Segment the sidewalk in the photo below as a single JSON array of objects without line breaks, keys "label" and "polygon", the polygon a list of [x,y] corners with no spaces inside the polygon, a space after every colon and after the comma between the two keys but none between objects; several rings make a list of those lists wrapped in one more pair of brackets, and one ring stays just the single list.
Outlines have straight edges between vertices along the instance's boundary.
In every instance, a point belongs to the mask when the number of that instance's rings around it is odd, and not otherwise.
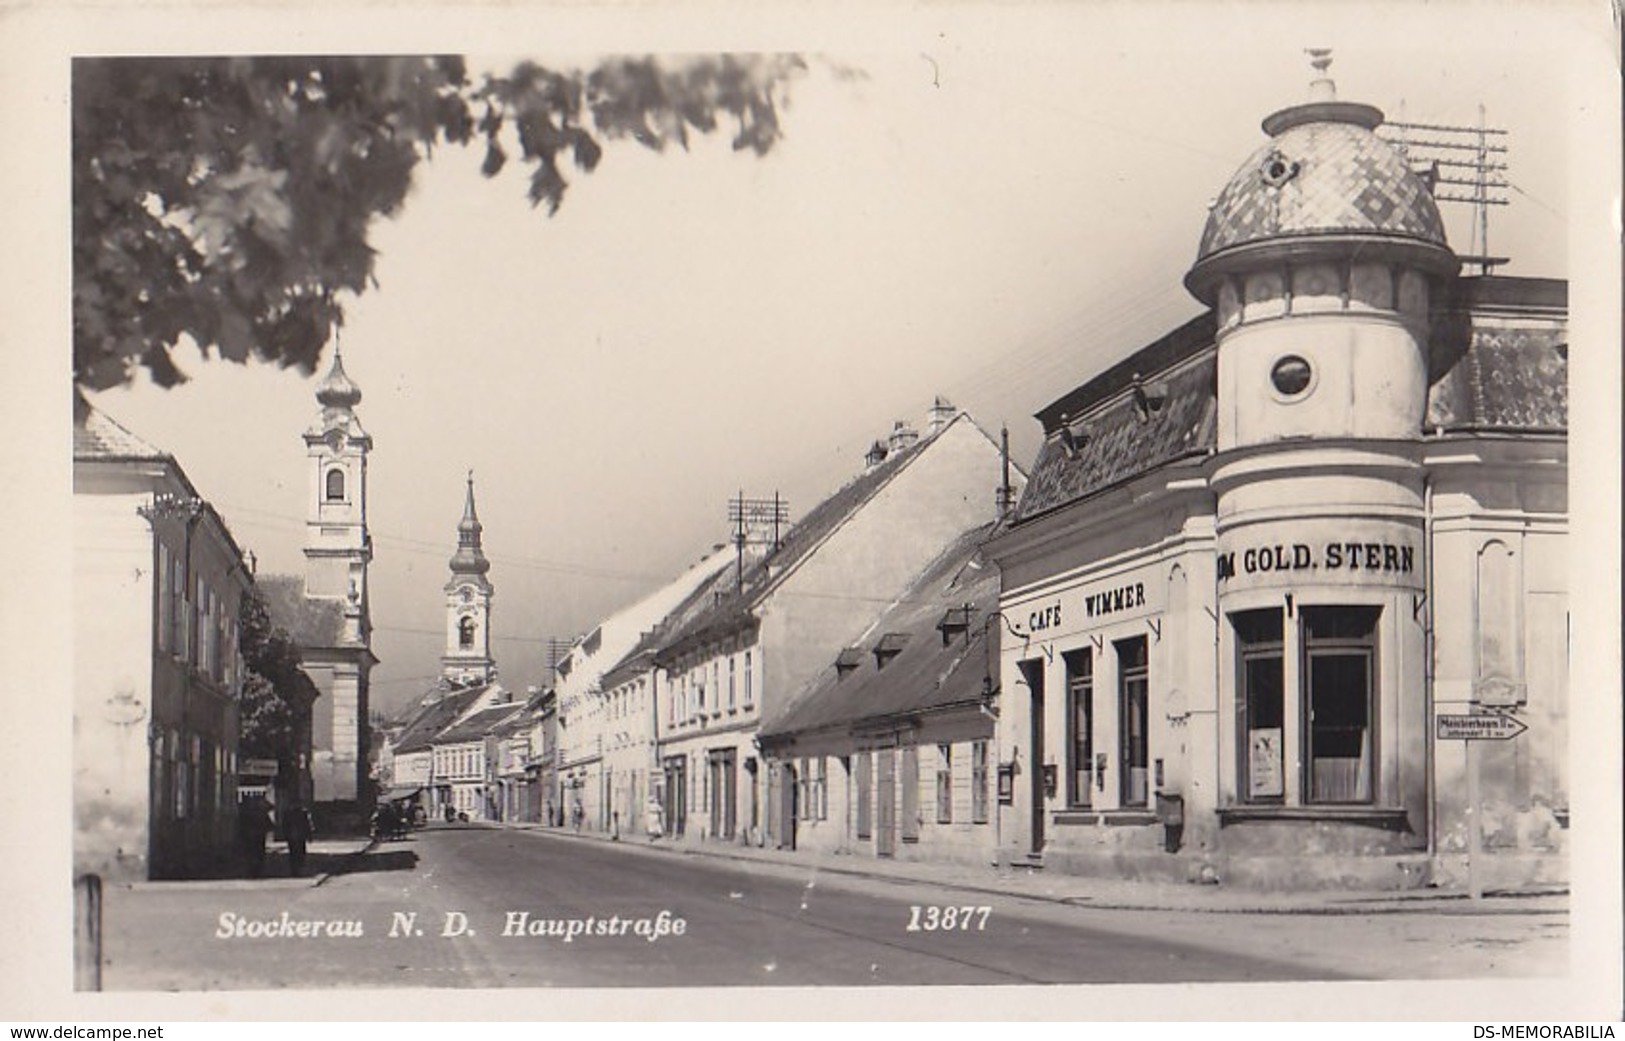
[{"label": "sidewalk", "polygon": [[1413,913],[1460,915],[1564,915],[1569,909],[1568,889],[1551,887],[1512,892],[1490,892],[1475,903],[1464,891],[1426,888],[1400,891],[1320,890],[1276,893],[1214,885],[1182,884],[1085,877],[1016,866],[1002,872],[990,865],[902,861],[809,851],[788,852],[738,844],[712,844],[632,836],[616,841],[605,833],[545,827],[538,824],[485,822],[489,825],[576,841],[612,842],[635,855],[704,857],[754,863],[798,875],[809,871],[895,882],[927,884],[966,891],[1110,910],[1199,912],[1219,914],[1350,915]]},{"label": "sidewalk", "polygon": [[309,841],[303,875],[297,877],[291,876],[286,843],[275,841],[268,843],[264,870],[259,877],[238,876],[194,879],[147,881],[125,883],[120,887],[135,891],[219,890],[224,891],[250,889],[256,890],[312,888],[324,884],[332,875],[342,873],[349,862],[369,851],[375,845],[369,837],[352,837],[319,839]]}]

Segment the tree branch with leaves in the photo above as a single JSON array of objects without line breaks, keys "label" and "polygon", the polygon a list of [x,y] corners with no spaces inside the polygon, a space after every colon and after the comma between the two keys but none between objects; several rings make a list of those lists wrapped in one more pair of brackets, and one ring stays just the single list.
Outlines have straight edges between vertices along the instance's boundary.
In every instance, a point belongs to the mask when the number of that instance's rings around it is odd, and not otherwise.
[{"label": "tree branch with leaves", "polygon": [[484,145],[483,173],[493,177],[507,164],[511,147],[530,168],[530,204],[555,213],[568,189],[567,165],[588,173],[603,159],[605,142],[628,139],[659,151],[732,123],[734,149],[765,155],[780,138],[779,112],[787,86],[805,67],[795,55],[658,59],[643,57],[608,58],[589,70],[553,70],[531,62],[472,82],[461,57],[80,58],[74,61],[72,114],[74,381],[93,391],[127,383],[143,368],[160,387],[185,380],[171,353],[186,338],[205,354],[239,362],[255,357],[310,372],[343,311],[339,296],[374,286],[375,253],[367,239],[373,220],[400,212],[418,165],[443,145]]}]

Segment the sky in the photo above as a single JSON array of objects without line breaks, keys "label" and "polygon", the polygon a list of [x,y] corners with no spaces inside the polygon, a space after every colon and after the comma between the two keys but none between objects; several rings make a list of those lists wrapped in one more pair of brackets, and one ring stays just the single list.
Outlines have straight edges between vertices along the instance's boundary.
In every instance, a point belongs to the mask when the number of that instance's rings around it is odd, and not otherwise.
[{"label": "sky", "polygon": [[[1211,200],[1264,139],[1260,119],[1308,96],[1307,46],[1332,46],[1339,97],[1378,105],[1394,120],[1473,125],[1509,130],[1511,205],[1490,212],[1490,252],[1513,258],[1502,273],[1567,277],[1573,106],[1563,34],[1494,6],[1471,19],[1443,17],[1453,6],[1367,6],[1310,22],[1271,21],[1271,7],[1236,6],[1230,19],[1182,19],[1179,4],[1142,16],[1116,4],[945,9],[875,34],[786,31],[768,45],[804,51],[810,72],[790,85],[781,143],[766,157],[731,152],[724,133],[664,155],[614,143],[596,173],[576,175],[556,216],[528,207],[521,164],[485,181],[478,150],[444,149],[423,167],[403,213],[374,225],[378,288],[350,301],[341,340],[346,370],[365,393],[357,414],[374,439],[367,499],[373,540],[374,704],[391,713],[414,701],[439,674],[446,582],[468,469],[473,470],[493,586],[493,651],[505,686],[543,683],[547,640],[576,635],[671,578],[728,535],[727,498],[782,494],[796,518],[861,470],[863,451],[902,418],[921,428],[934,395],[944,395],[993,434],[1008,423],[1016,464],[1029,465],[1040,441],[1035,411],[1200,310],[1182,286]],[[165,391],[143,382],[93,396],[96,407],[175,456],[265,572],[300,572],[308,473],[301,434],[316,416],[316,374],[181,355],[190,383]],[[471,68],[504,71],[521,58],[588,66],[608,48],[559,54],[525,51],[513,34],[500,54],[470,47]],[[1468,251],[1467,210],[1445,208],[1453,246]]]}]

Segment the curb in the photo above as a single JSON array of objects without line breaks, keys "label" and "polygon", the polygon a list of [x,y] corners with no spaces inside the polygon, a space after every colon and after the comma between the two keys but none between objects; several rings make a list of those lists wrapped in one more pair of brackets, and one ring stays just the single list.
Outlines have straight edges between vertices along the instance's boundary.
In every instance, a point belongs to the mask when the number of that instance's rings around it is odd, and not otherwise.
[{"label": "curb", "polygon": [[[722,849],[691,848],[650,842],[629,843],[594,834],[500,822],[480,822],[496,828],[562,838],[591,841],[669,855],[700,857],[786,868],[813,868],[826,873],[884,882],[931,885],[954,890],[1100,910],[1139,912],[1182,912],[1223,915],[1327,916],[1434,914],[1464,917],[1557,915],[1568,913],[1569,889],[1524,894],[1510,893],[1486,895],[1486,902],[1474,905],[1465,893],[1435,892],[1426,895],[1354,896],[1334,900],[1289,904],[1241,903],[1226,906],[1090,895],[1070,896],[1022,892],[969,881],[896,875],[854,867],[784,861],[731,853]],[[1508,901],[1560,900],[1564,906],[1507,906]]]}]

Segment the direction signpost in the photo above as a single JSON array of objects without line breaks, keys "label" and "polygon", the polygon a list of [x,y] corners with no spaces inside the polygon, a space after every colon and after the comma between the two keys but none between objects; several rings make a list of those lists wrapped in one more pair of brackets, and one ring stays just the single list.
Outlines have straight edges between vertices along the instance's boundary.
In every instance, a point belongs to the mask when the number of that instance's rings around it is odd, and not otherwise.
[{"label": "direction signpost", "polygon": [[1478,742],[1486,740],[1510,740],[1528,729],[1527,724],[1512,716],[1501,713],[1472,713],[1468,714],[1441,714],[1436,717],[1436,739],[1441,740],[1463,740],[1467,763],[1468,844],[1467,867],[1470,898],[1475,901],[1482,900],[1482,887],[1478,872],[1482,838],[1479,758],[1476,748]]}]

